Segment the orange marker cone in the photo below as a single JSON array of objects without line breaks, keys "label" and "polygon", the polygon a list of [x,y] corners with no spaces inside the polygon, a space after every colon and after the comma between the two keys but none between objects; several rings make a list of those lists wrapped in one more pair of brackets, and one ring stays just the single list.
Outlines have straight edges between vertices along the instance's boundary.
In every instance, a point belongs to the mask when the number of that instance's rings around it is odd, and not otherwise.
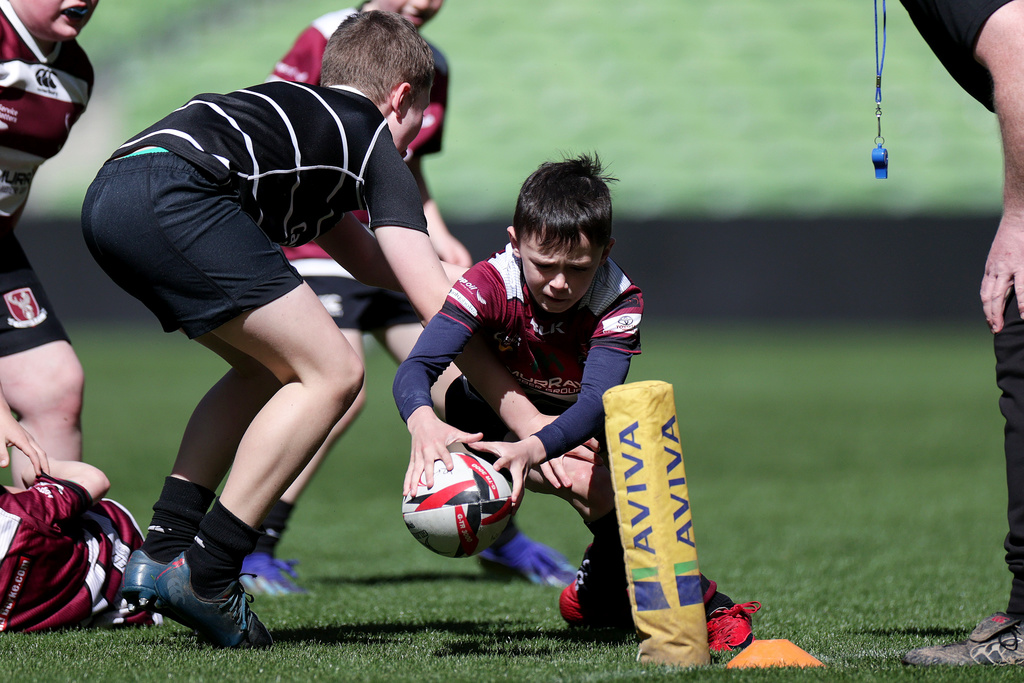
[{"label": "orange marker cone", "polygon": [[823,663],[785,638],[773,640],[755,640],[727,664],[726,668],[800,667],[824,667]]}]

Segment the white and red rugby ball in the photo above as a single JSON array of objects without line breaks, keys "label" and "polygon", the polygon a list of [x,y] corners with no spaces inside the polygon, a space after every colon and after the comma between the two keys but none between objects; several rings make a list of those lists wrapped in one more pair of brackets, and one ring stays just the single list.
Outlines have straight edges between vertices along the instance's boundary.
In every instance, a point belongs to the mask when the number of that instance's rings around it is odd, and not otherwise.
[{"label": "white and red rugby ball", "polygon": [[428,488],[422,476],[414,493],[403,499],[403,518],[412,535],[422,544],[434,552],[447,557],[468,557],[480,552],[491,545],[506,527],[511,516],[511,489],[508,483],[487,461],[468,453],[451,453],[454,468],[449,472],[442,460],[434,461],[433,486]]}]

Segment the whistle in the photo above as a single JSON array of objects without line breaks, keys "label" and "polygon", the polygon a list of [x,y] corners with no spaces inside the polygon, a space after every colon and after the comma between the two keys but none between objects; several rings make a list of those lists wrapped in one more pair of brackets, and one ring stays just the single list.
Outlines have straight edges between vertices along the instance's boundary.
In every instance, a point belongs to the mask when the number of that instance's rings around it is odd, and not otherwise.
[{"label": "whistle", "polygon": [[879,146],[872,150],[871,158],[875,169],[875,175],[876,179],[887,179],[888,155],[887,149]]}]

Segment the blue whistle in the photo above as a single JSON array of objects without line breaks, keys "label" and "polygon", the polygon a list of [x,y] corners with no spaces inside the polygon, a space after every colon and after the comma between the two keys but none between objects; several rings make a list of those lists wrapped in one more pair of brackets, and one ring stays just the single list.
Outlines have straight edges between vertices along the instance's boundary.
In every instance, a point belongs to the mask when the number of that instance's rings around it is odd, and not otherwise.
[{"label": "blue whistle", "polygon": [[872,150],[871,158],[875,169],[875,175],[876,179],[887,179],[888,155],[887,150],[879,145],[879,146]]}]

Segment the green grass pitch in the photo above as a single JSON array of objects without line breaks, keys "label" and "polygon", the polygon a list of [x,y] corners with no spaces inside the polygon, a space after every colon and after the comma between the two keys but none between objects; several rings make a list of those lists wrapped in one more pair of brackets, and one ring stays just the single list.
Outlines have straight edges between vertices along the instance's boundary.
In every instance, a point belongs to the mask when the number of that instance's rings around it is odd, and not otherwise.
[{"label": "green grass pitch", "polygon": [[[264,652],[219,651],[197,644],[190,632],[174,623],[147,630],[0,636],[0,660],[9,680],[247,680],[587,681],[624,680],[1004,680],[1018,673],[1006,669],[919,671],[902,668],[898,658],[909,648],[963,637],[978,619],[1005,606],[1009,582],[1000,547],[1005,528],[1001,436],[989,335],[982,324],[969,328],[747,327],[650,328],[630,379],[662,379],[674,384],[701,568],[738,601],[759,600],[765,605],[754,621],[759,638],[787,638],[825,662],[825,670],[726,671],[722,656],[709,668],[690,671],[637,664],[634,637],[612,630],[568,630],[557,613],[557,589],[488,577],[473,560],[442,559],[421,548],[403,527],[398,509],[408,439],[389,398],[393,365],[379,352],[368,363],[369,406],[300,503],[280,551],[300,560],[301,581],[312,593],[284,598],[258,597],[253,605],[278,642]],[[111,496],[130,507],[143,525],[177,448],[178,438],[193,405],[224,368],[217,358],[179,337],[129,328],[119,331],[71,330],[87,373],[86,458],[106,469],[113,483]],[[519,518],[522,528],[578,560],[587,540],[585,529],[563,502],[529,495]]]}]

